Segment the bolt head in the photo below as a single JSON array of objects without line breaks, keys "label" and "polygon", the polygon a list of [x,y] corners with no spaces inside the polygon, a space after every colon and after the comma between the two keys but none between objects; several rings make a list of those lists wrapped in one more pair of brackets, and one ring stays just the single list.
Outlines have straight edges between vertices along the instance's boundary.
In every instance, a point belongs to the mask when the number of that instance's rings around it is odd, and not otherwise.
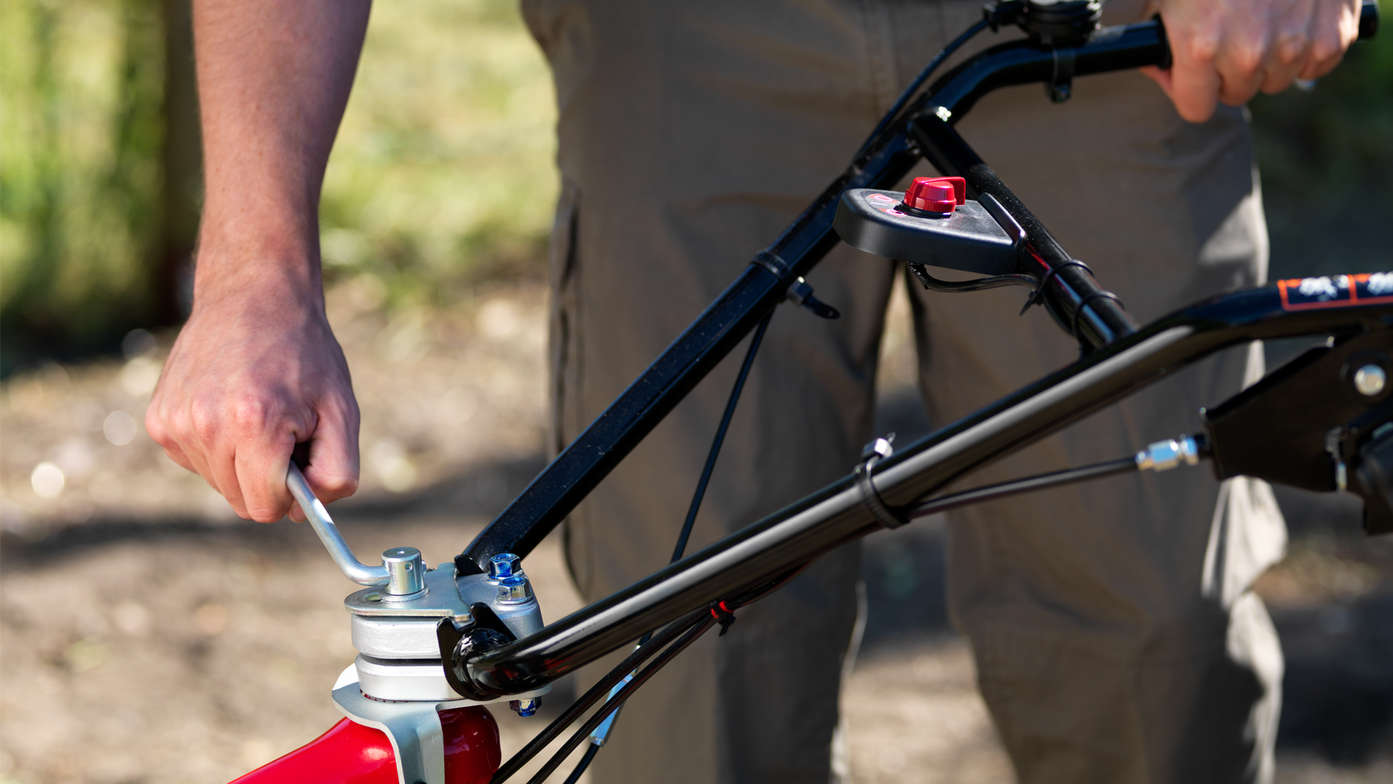
[{"label": "bolt head", "polygon": [[1371,363],[1358,368],[1353,375],[1354,386],[1359,393],[1367,397],[1376,397],[1383,393],[1387,386],[1387,374],[1383,367],[1377,364]]},{"label": "bolt head", "polygon": [[509,702],[509,706],[520,718],[526,718],[535,715],[540,705],[540,699],[536,698],[531,699],[513,700]]},{"label": "bolt head", "polygon": [[511,553],[502,553],[494,556],[490,559],[490,568],[489,575],[491,579],[498,580],[511,578],[516,572],[521,559],[516,555]]}]

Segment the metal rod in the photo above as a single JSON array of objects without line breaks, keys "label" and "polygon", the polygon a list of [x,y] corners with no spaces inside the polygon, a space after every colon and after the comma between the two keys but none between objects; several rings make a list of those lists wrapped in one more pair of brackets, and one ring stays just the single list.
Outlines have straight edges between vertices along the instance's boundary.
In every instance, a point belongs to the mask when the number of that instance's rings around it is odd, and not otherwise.
[{"label": "metal rod", "polygon": [[[990,462],[1031,443],[1219,349],[1257,339],[1300,336],[1377,325],[1393,317],[1393,303],[1337,306],[1307,310],[1285,310],[1277,286],[1225,294],[1171,315],[1139,333],[1120,340],[927,437],[877,464],[875,486],[887,506],[903,507]],[[850,475],[808,497],[668,567],[521,640],[469,659],[467,673],[481,691],[507,694],[535,688],[596,659],[644,633],[809,560],[849,540],[880,529]]]},{"label": "metal rod", "polygon": [[332,520],[326,508],[315,495],[298,467],[292,461],[287,470],[286,484],[313,529],[333,560],[347,578],[356,583],[367,586],[385,585],[390,581],[386,565],[370,566],[359,561],[354,555]]},{"label": "metal rod", "polygon": [[915,506],[908,513],[911,518],[924,517],[958,507],[1035,491],[1123,473],[1137,472],[1139,468],[1135,455],[1100,463],[1057,471],[961,491],[930,499]]}]

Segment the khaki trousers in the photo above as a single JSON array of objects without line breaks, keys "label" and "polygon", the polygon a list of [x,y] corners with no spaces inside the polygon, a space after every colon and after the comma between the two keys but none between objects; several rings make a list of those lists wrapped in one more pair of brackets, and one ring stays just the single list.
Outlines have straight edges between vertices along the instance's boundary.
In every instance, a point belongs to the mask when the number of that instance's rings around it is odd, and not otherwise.
[{"label": "khaki trousers", "polygon": [[[525,17],[552,64],[557,89],[562,190],[552,252],[555,446],[575,437],[832,178],[901,89],[934,52],[981,13],[976,2],[537,2],[524,2]],[[949,602],[954,622],[971,639],[983,695],[1022,781],[1171,782],[1262,780],[1270,776],[1282,663],[1273,628],[1249,584],[1284,551],[1285,531],[1266,486],[1246,480],[1220,484],[1197,470],[1100,481],[964,510],[950,519]],[[1001,91],[983,100],[959,126],[965,137],[1077,257],[1088,261],[1142,323],[1217,291],[1257,283],[1266,272],[1266,240],[1247,129],[1239,111],[1223,111],[1203,127],[1184,124],[1142,75],[1127,73],[1078,80],[1070,103],[1051,106],[1039,86]],[[838,686],[856,625],[859,548],[852,544],[820,559],[790,585],[743,612],[729,635],[706,637],[637,694],[593,768],[598,782],[809,782],[841,775],[831,751],[838,721]],[[819,295],[844,313],[833,323],[787,307],[773,321],[712,482],[689,553],[848,472],[871,433],[877,353],[894,266],[842,247],[809,275]],[[571,516],[564,541],[573,576],[586,599],[596,600],[665,565],[739,359],[733,355]],[[1077,350],[1038,310],[1019,319],[1020,290],[933,296],[911,283],[924,400],[935,422],[949,422],[1072,360]],[[1197,430],[1200,405],[1217,403],[1260,369],[1260,354],[1242,350],[1197,367],[973,477],[972,484],[1128,454],[1151,441]]]}]

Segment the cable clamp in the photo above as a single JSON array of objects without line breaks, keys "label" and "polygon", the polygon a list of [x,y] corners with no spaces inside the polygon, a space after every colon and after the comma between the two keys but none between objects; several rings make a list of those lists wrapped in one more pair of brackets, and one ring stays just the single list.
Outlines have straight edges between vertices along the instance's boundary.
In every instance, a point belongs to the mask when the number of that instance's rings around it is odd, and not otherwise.
[{"label": "cable clamp", "polygon": [[762,267],[773,274],[777,277],[782,278],[789,272],[789,265],[779,255],[767,250],[758,253],[750,263]]},{"label": "cable clamp", "polygon": [[1096,275],[1090,266],[1079,260],[1072,260],[1064,264],[1052,266],[1028,297],[1018,315],[1023,315],[1032,305],[1043,304],[1045,289],[1049,282],[1064,269],[1070,267],[1077,267],[1087,272],[1096,279]]},{"label": "cable clamp", "polygon": [[1083,339],[1079,332],[1080,318],[1085,308],[1089,306],[1094,300],[1103,299],[1115,302],[1119,307],[1123,307],[1122,301],[1115,293],[1101,290],[1093,292],[1082,299],[1074,311],[1071,322],[1071,333],[1083,345]]},{"label": "cable clamp", "polygon": [[893,454],[893,442],[894,434],[884,437],[876,438],[863,449],[860,461],[855,468],[856,483],[861,495],[862,501],[879,523],[886,528],[892,529],[900,527],[909,521],[907,517],[897,513],[884,503],[873,482],[873,474],[876,465]]},{"label": "cable clamp", "polygon": [[1064,103],[1071,97],[1072,81],[1075,70],[1075,58],[1074,49],[1070,48],[1063,49],[1057,48],[1052,48],[1053,70],[1052,78],[1046,86],[1046,95],[1052,103]]},{"label": "cable clamp", "polygon": [[724,636],[737,618],[727,605],[726,601],[720,601],[709,608],[710,613],[720,626],[720,631],[718,636]]},{"label": "cable clamp", "polygon": [[786,294],[788,300],[805,308],[814,314],[825,319],[834,320],[840,317],[839,311],[834,307],[820,300],[813,295],[813,287],[804,278],[799,277],[789,288]]}]

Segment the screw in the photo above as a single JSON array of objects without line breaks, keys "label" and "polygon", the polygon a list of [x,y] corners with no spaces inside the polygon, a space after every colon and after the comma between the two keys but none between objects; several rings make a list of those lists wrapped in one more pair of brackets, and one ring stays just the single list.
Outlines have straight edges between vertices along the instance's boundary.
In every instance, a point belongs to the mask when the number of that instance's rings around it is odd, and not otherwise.
[{"label": "screw", "polygon": [[1387,379],[1385,370],[1379,365],[1371,363],[1357,369],[1354,374],[1353,379],[1356,390],[1361,394],[1367,397],[1377,397],[1385,390]]},{"label": "screw", "polygon": [[522,570],[519,557],[510,553],[501,553],[490,558],[490,580],[498,586],[497,601],[504,604],[517,604],[529,601],[533,595],[528,578]]},{"label": "screw", "polygon": [[540,706],[540,698],[529,698],[531,699],[513,700],[509,701],[509,706],[520,718],[526,718],[534,716]]},{"label": "screw", "polygon": [[512,553],[501,553],[491,557],[489,577],[493,580],[504,580],[512,577],[520,562],[520,558]]}]

